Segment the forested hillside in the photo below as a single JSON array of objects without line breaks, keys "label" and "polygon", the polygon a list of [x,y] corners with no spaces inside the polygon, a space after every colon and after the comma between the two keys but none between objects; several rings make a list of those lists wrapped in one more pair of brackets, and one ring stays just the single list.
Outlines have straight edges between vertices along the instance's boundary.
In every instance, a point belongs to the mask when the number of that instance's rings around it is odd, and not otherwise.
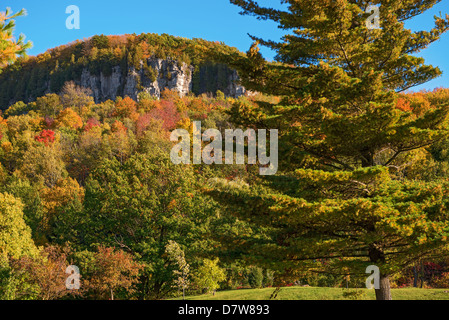
[{"label": "forested hillside", "polygon": [[92,90],[95,101],[100,102],[126,95],[136,99],[139,92],[145,91],[160,98],[160,93],[166,88],[177,91],[184,95],[192,92],[196,94],[209,93],[215,94],[218,89],[228,96],[236,97],[245,93],[245,89],[237,84],[238,74],[224,64],[214,60],[214,51],[241,54],[235,49],[220,43],[196,39],[192,40],[168,35],[143,34],[139,35],[106,36],[101,35],[48,50],[48,51],[35,57],[20,58],[13,64],[4,69],[0,76],[0,109],[5,109],[16,101],[30,102],[47,93],[59,93],[65,82],[70,81]]}]

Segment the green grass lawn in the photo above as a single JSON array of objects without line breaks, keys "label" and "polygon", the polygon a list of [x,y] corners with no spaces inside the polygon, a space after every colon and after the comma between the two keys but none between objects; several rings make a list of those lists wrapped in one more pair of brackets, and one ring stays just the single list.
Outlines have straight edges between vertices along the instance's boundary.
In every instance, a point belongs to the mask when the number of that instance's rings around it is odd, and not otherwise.
[{"label": "green grass lawn", "polygon": [[[344,297],[343,293],[348,290],[340,288],[301,287],[285,287],[280,290],[276,300],[350,300],[350,298]],[[195,296],[188,296],[185,300],[268,300],[273,292],[275,288],[265,288],[263,289],[243,289],[217,292],[214,296],[210,294]],[[408,288],[392,289],[392,296],[393,300],[449,300],[449,289],[430,289]],[[361,293],[360,300],[375,300],[374,290],[362,289],[357,289]],[[349,289],[350,292],[354,292],[355,289]]]}]

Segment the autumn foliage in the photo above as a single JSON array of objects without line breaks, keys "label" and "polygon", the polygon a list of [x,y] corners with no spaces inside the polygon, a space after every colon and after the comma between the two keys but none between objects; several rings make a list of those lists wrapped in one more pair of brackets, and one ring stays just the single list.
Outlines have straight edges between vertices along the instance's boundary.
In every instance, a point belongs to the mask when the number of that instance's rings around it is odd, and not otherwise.
[{"label": "autumn foliage", "polygon": [[136,109],[137,105],[136,102],[132,99],[130,97],[126,96],[125,98],[118,98],[117,102],[116,103],[116,108],[112,116],[122,118],[129,118],[135,121],[138,117],[138,114],[136,113],[137,107]]},{"label": "autumn foliage", "polygon": [[67,128],[76,129],[74,130],[81,128],[83,125],[83,121],[81,117],[74,110],[70,108],[66,108],[68,109],[65,109],[59,113],[56,119],[56,126],[62,128]]},{"label": "autumn foliage", "polygon": [[122,250],[100,246],[94,255],[93,262],[90,266],[89,275],[90,273],[89,279],[85,281],[86,290],[91,290],[97,299],[106,299],[113,300],[118,289],[131,294],[134,292],[134,286],[138,281],[137,277],[143,266],[134,260],[132,255]]},{"label": "autumn foliage", "polygon": [[44,145],[49,145],[53,143],[55,140],[55,132],[52,130],[43,130],[40,134],[35,136],[35,141],[42,143],[46,144]]}]

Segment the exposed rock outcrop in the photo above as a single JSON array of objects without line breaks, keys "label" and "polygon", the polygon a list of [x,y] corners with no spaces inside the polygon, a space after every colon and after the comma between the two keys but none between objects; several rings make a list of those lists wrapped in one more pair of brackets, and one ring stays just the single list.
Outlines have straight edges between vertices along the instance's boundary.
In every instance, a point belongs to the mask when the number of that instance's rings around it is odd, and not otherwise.
[{"label": "exposed rock outcrop", "polygon": [[[114,100],[116,96],[128,96],[137,100],[139,92],[145,91],[156,97],[160,97],[161,93],[164,89],[175,90],[183,97],[193,91],[195,94],[210,93],[215,94],[217,90],[221,90],[226,96],[237,97],[244,95],[246,92],[245,88],[238,84],[239,78],[237,72],[221,65],[221,69],[227,71],[214,74],[213,72],[204,72],[204,68],[210,68],[211,64],[207,66],[199,66],[195,67],[184,63],[180,64],[173,60],[150,59],[146,62],[152,73],[148,75],[148,71],[144,66],[143,62],[138,70],[132,66],[126,70],[122,70],[120,66],[113,67],[111,75],[105,75],[101,72],[100,75],[91,74],[88,69],[83,69],[80,80],[74,80],[78,85],[89,88],[92,90],[96,103],[109,99]],[[194,89],[194,80],[199,84]]]}]

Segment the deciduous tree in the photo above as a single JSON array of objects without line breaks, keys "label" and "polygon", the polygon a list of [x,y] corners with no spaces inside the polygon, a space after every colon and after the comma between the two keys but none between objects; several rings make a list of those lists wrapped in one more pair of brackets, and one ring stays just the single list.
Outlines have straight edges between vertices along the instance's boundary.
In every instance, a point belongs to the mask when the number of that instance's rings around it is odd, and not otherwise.
[{"label": "deciduous tree", "polygon": [[94,294],[95,298],[100,299],[107,299],[114,300],[117,291],[122,290],[126,291],[128,296],[134,292],[134,286],[138,281],[138,277],[139,273],[142,268],[142,265],[134,260],[132,255],[122,250],[109,247],[100,246],[93,256],[93,260],[86,271],[89,275],[89,278],[85,280],[86,290],[91,290]]},{"label": "deciduous tree", "polygon": [[219,267],[218,262],[219,264],[219,260],[217,257],[215,260],[205,259],[203,260],[203,264],[199,267],[195,275],[195,282],[198,287],[203,290],[203,289],[209,292],[213,292],[220,288],[220,282],[222,282],[226,279],[226,275],[225,270]]},{"label": "deciduous tree", "polygon": [[19,258],[23,256],[32,256],[37,254],[37,250],[31,237],[31,229],[26,224],[23,217],[23,206],[22,202],[11,195],[7,193],[0,193],[0,265],[4,265],[9,257],[15,258]]}]

